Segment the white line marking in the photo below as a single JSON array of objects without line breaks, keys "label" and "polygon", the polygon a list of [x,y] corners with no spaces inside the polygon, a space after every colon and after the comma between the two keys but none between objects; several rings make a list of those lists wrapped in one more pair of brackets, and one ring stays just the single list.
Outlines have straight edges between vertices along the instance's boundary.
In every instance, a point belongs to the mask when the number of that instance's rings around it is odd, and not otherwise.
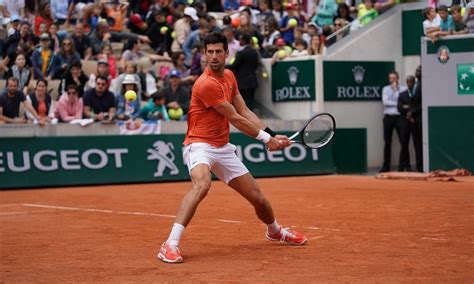
[{"label": "white line marking", "polygon": [[420,239],[424,240],[428,240],[443,241],[447,241],[447,239],[441,238],[424,237],[423,237]]},{"label": "white line marking", "polygon": [[312,238],[309,238],[309,240],[315,240],[320,239],[324,237],[322,234],[321,236],[317,236]]},{"label": "white line marking", "polygon": [[305,228],[313,230],[319,230],[319,228],[317,227],[305,227]]},{"label": "white line marking", "polygon": [[216,220],[221,222],[228,223],[242,223],[244,222],[232,220],[218,219]]},{"label": "white line marking", "polygon": [[114,212],[119,214],[134,215],[140,215],[151,216],[164,217],[169,218],[173,218],[177,217],[175,215],[157,214],[152,213],[136,212],[118,211]]},{"label": "white line marking", "polygon": [[20,206],[20,204],[0,204],[0,207],[17,206]]},{"label": "white line marking", "polygon": [[332,231],[342,231],[340,229],[336,229],[326,228],[323,230]]}]

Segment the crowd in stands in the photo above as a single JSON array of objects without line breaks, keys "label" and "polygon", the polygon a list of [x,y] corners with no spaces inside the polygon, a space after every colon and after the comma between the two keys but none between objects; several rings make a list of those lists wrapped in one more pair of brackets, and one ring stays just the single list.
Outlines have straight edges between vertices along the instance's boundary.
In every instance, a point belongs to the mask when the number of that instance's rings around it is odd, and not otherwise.
[{"label": "crowd in stands", "polygon": [[[198,0],[191,1],[177,0],[71,0],[1,0],[0,7],[2,14],[3,35],[0,39],[0,49],[3,59],[0,65],[0,72],[7,81],[0,95],[0,122],[22,122],[35,121],[39,123],[64,122],[84,118],[108,122],[116,120],[142,119],[185,120],[194,81],[203,72],[206,62],[201,42],[206,32],[222,31],[229,40],[228,67],[236,73],[240,91],[251,108],[257,81],[245,75],[255,72],[260,58],[272,58],[276,61],[285,57],[324,54],[327,47],[349,33],[348,26],[359,27],[367,24],[381,13],[395,4],[395,0],[348,0],[344,1],[328,0],[311,1],[285,0]],[[140,100],[132,104],[122,98],[126,90],[135,90]],[[20,104],[25,106],[28,115],[19,117]],[[430,22],[427,26],[427,32],[439,36]],[[468,12],[467,28],[472,30],[471,12]],[[238,55],[248,47],[254,51],[246,50],[246,56]],[[255,58],[255,63],[248,60],[249,53]]]}]

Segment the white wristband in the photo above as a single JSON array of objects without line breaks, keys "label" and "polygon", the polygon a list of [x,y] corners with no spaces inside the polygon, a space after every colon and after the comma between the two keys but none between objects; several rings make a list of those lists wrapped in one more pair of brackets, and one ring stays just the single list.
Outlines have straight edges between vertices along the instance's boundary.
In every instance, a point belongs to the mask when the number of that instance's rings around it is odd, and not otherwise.
[{"label": "white wristband", "polygon": [[258,140],[266,144],[267,143],[270,141],[271,137],[271,135],[266,132],[262,130],[259,130],[259,132],[256,138]]}]

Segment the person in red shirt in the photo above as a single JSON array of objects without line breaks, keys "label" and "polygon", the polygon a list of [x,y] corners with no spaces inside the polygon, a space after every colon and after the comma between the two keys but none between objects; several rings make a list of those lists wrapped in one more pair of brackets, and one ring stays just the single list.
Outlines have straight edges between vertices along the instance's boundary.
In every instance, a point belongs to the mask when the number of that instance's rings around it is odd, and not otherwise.
[{"label": "person in red shirt", "polygon": [[252,204],[259,219],[267,225],[266,238],[272,241],[281,241],[294,245],[304,245],[307,241],[306,237],[300,233],[280,226],[275,219],[271,205],[260,190],[253,177],[235,153],[236,147],[229,143],[230,123],[235,127],[247,135],[263,142],[269,151],[280,150],[291,145],[287,136],[277,135],[266,126],[246,105],[242,97],[239,93],[237,83],[232,71],[225,69],[225,61],[228,54],[227,38],[222,33],[213,32],[205,36],[204,42],[207,67],[204,72],[193,85],[190,107],[188,114],[188,129],[184,143],[185,147],[183,155],[189,170],[192,181],[192,188],[183,199],[168,239],[162,245],[157,257],[167,263],[182,263],[183,258],[179,249],[179,241],[184,230],[192,218],[199,204],[207,194],[211,185],[211,172],[235,190]]}]

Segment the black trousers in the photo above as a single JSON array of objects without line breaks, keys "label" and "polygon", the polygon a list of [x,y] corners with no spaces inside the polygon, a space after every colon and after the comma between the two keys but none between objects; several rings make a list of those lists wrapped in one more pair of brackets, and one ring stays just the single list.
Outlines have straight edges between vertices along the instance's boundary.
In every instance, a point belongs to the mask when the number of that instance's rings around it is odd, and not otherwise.
[{"label": "black trousers", "polygon": [[415,119],[415,123],[411,125],[413,125],[412,133],[415,151],[416,161],[416,170],[419,172],[423,172],[423,157],[422,136],[422,122],[421,117]]},{"label": "black trousers", "polygon": [[411,169],[410,162],[409,145],[410,137],[412,134],[414,126],[414,123],[410,122],[406,117],[400,116],[399,120],[400,126],[400,142],[401,146],[400,155],[400,162],[399,166],[398,171],[410,171]]},{"label": "black trousers", "polygon": [[384,160],[382,168],[383,171],[388,171],[390,170],[391,158],[391,152],[392,142],[393,130],[395,130],[399,139],[400,139],[400,122],[399,120],[400,116],[398,115],[385,115],[383,119],[384,135]]},{"label": "black trousers", "polygon": [[249,88],[251,89],[239,90],[247,106],[250,110],[253,110],[254,106],[254,100],[255,88]]}]

